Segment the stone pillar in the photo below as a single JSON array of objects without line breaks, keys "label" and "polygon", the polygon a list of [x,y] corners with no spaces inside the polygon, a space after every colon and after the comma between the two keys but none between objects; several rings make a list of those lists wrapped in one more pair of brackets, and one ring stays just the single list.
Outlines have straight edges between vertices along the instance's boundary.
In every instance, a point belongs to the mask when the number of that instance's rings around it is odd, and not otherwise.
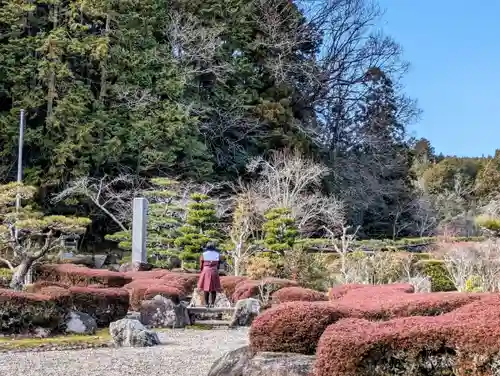
[{"label": "stone pillar", "polygon": [[132,262],[145,263],[147,262],[146,245],[147,233],[148,211],[148,203],[147,199],[143,198],[134,198],[133,205],[133,212],[132,235]]}]

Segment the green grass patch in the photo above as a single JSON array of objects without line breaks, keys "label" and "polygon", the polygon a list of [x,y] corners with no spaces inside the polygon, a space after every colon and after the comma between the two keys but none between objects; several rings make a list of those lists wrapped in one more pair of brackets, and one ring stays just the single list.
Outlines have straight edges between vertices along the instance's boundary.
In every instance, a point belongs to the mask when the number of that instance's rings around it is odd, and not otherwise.
[{"label": "green grass patch", "polygon": [[107,328],[98,331],[93,335],[66,335],[44,338],[24,338],[4,337],[0,337],[0,350],[25,350],[42,347],[49,347],[53,346],[60,347],[69,347],[81,345],[100,345],[109,343],[111,337]]}]

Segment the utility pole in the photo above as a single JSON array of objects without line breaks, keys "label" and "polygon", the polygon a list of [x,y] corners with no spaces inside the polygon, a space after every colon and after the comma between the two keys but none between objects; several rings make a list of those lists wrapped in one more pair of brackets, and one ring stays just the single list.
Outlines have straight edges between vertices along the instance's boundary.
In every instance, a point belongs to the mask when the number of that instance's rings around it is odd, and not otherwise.
[{"label": "utility pole", "polygon": [[[17,179],[17,183],[20,184],[22,183],[23,173],[23,154],[24,132],[24,123],[25,113],[24,109],[21,109],[20,114],[19,130],[18,153]],[[16,199],[16,213],[19,212],[21,201],[20,193],[18,192]]]}]

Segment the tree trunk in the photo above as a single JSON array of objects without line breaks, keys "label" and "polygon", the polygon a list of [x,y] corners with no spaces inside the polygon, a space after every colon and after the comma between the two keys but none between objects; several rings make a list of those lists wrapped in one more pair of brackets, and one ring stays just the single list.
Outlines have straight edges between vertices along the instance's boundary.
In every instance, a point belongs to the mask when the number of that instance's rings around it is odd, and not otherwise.
[{"label": "tree trunk", "polygon": [[32,258],[26,258],[21,261],[20,265],[16,268],[13,274],[10,284],[10,288],[17,291],[21,291],[24,287],[25,281],[26,276],[30,269],[34,261]]}]

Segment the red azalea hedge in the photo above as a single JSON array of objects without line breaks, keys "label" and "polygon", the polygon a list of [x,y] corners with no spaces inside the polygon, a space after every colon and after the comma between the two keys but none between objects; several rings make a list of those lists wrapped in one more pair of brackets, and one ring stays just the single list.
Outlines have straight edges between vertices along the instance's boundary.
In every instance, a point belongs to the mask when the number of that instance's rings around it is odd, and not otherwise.
[{"label": "red azalea hedge", "polygon": [[[326,327],[342,318],[362,318],[372,320],[388,320],[393,318],[411,316],[435,316],[447,313],[483,298],[484,294],[439,293],[419,294],[409,294],[401,292],[387,293],[387,288],[378,288],[381,293],[377,294],[377,289],[373,289],[371,295],[353,293],[333,302],[300,303],[288,303],[277,306],[265,312],[255,319],[250,330],[250,339],[251,347],[256,351],[287,352],[297,352],[307,354],[313,354],[319,338]],[[394,291],[405,291],[399,288]],[[352,291],[361,291],[360,288]]]},{"label": "red azalea hedge", "polygon": [[55,330],[59,329],[62,325],[67,314],[71,308],[70,301],[67,296],[61,289],[57,292],[54,290],[46,291],[47,295],[39,293],[38,294],[14,291],[0,288],[0,333],[5,334],[14,334],[31,332],[35,329],[40,327]]},{"label": "red azalea hedge", "polygon": [[176,303],[187,295],[185,291],[186,287],[183,283],[178,281],[177,279],[168,281],[163,279],[138,279],[124,286],[125,289],[129,291],[130,297],[130,305],[133,310],[139,310],[141,306],[142,301],[149,299],[157,295],[161,295],[172,299]]},{"label": "red azalea hedge", "polygon": [[328,299],[325,293],[310,289],[299,287],[286,287],[276,291],[273,295],[272,300],[273,304],[278,304],[287,302],[300,301],[312,302],[319,301],[327,301]]},{"label": "red azalea hedge", "polygon": [[341,285],[331,288],[328,294],[330,300],[338,300],[345,297],[350,298],[354,295],[359,298],[362,296],[375,296],[395,294],[405,294],[414,293],[414,287],[410,284],[393,284],[379,285],[357,284],[348,284],[344,285]]},{"label": "red azalea hedge", "polygon": [[39,267],[39,280],[65,283],[74,286],[86,286],[94,284],[99,284],[108,287],[122,287],[126,284],[132,281],[132,277],[127,277],[124,273],[116,272],[100,269],[92,269],[85,267],[77,266],[70,264],[46,264]]},{"label": "red azalea hedge", "polygon": [[349,292],[353,290],[359,289],[361,288],[365,288],[369,285],[361,284],[345,284],[343,285],[338,285],[333,287],[328,291],[329,299],[332,300],[336,300],[341,298]]},{"label": "red azalea hedge", "polygon": [[123,272],[124,276],[133,280],[142,279],[159,279],[163,277],[169,273],[169,271],[168,270],[160,269],[154,269],[150,271],[139,271]]},{"label": "red azalea hedge", "polygon": [[280,289],[285,287],[298,286],[298,283],[294,281],[284,279],[272,278],[266,278],[261,280],[250,280],[244,281],[236,285],[235,290],[232,296],[232,301],[237,301],[243,299],[252,298],[258,296],[260,287],[263,284],[265,288],[270,290],[270,294],[272,297],[272,294]]},{"label": "red azalea hedge", "polygon": [[107,326],[112,322],[124,318],[128,311],[130,300],[128,290],[121,288],[94,288],[74,286],[69,289],[72,296],[74,310],[86,313],[92,316],[96,319],[98,326],[103,327]]},{"label": "red azalea hedge", "polygon": [[161,278],[165,283],[166,285],[173,286],[180,289],[184,295],[188,295],[192,294],[197,284],[199,278],[199,274],[189,273],[180,273],[170,272]]},{"label": "red azalea hedge", "polygon": [[371,320],[387,320],[398,317],[419,316],[435,316],[450,312],[458,308],[482,298],[483,294],[449,293],[390,294],[383,294],[378,295],[375,293],[372,295],[353,295],[350,300],[346,297],[336,303],[332,303],[348,309],[354,309],[362,314],[362,317]]},{"label": "red azalea hedge", "polygon": [[223,292],[230,301],[232,301],[234,293],[238,284],[245,282],[249,280],[247,277],[241,276],[222,276],[220,279]]},{"label": "red azalea hedge", "polygon": [[435,374],[491,376],[497,373],[498,355],[500,351],[500,317],[498,310],[500,300],[499,296],[492,296],[458,309],[450,313],[433,317],[414,317],[400,318],[384,322],[373,322],[365,320],[350,319],[342,320],[328,327],[322,336],[318,344],[314,376],[379,376],[392,374],[397,375],[414,374],[416,369],[422,370],[422,374],[431,374],[430,364]]},{"label": "red azalea hedge", "polygon": [[157,286],[152,286],[147,289],[144,294],[144,299],[147,300],[151,299],[158,295],[159,295],[172,300],[175,304],[179,304],[181,297],[183,297],[181,290],[175,287],[164,285],[159,285]]},{"label": "red azalea hedge", "polygon": [[28,285],[25,286],[25,291],[31,293],[36,293],[40,292],[41,289],[48,287],[54,286],[59,287],[64,289],[68,289],[70,286],[69,284],[51,281],[36,281],[35,283]]},{"label": "red azalea hedge", "polygon": [[264,313],[254,319],[249,333],[251,349],[256,352],[268,351],[271,352],[289,352],[307,354],[314,354],[316,347],[318,341],[325,329],[331,324],[343,318],[348,317],[353,313],[328,302],[291,302],[278,305],[265,311]]}]

